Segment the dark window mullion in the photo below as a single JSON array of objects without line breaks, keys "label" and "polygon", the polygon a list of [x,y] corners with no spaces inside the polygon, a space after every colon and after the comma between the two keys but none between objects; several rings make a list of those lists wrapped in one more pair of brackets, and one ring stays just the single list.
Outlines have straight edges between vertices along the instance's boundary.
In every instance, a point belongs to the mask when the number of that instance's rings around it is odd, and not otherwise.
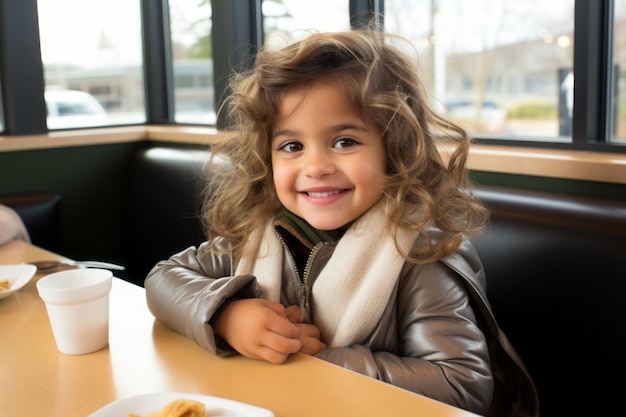
[{"label": "dark window mullion", "polygon": [[606,1],[606,8],[604,12],[604,44],[605,52],[604,57],[605,67],[606,89],[604,99],[605,119],[603,120],[605,128],[605,133],[604,138],[606,142],[612,142],[613,137],[617,133],[616,126],[618,116],[619,104],[616,100],[618,96],[619,71],[614,61],[614,34],[616,21],[615,18],[615,0]]},{"label": "dark window mullion", "polygon": [[217,127],[221,129],[228,127],[227,115],[219,111],[221,104],[228,95],[228,80],[232,72],[248,69],[252,66],[254,56],[263,43],[263,32],[261,6],[261,0],[212,0],[212,43],[216,105],[218,112]]},{"label": "dark window mullion", "polygon": [[384,0],[349,0],[350,25],[352,29],[358,29],[368,25],[373,21],[381,28],[384,26],[383,16],[384,14]]},{"label": "dark window mullion", "polygon": [[606,120],[607,108],[607,99],[609,91],[608,60],[610,56],[609,45],[607,34],[609,29],[607,25],[608,9],[605,1],[591,0],[577,0],[575,4],[574,47],[574,99],[572,140],[577,144],[584,144],[606,142],[607,138]]},{"label": "dark window mullion", "polygon": [[5,134],[22,135],[47,133],[46,116],[46,107],[43,93],[45,84],[39,39],[39,29],[37,9],[37,0],[0,0],[0,72],[2,79],[2,90],[4,98],[4,107]]},{"label": "dark window mullion", "polygon": [[175,117],[173,84],[171,44],[169,17],[169,5],[168,0],[141,0],[141,7],[143,39],[144,73],[144,79],[146,103],[146,115],[148,124],[162,124],[173,123]]}]

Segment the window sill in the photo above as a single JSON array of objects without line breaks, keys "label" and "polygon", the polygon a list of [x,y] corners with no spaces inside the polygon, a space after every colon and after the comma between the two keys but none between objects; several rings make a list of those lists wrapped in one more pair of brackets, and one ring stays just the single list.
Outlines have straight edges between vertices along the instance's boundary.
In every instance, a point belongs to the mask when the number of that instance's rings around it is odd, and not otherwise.
[{"label": "window sill", "polygon": [[[475,144],[472,149],[468,164],[470,169],[480,171],[591,181],[626,184],[626,155],[607,153],[580,151],[555,150]],[[57,132],[46,134],[15,137],[9,136],[0,136],[0,152],[20,151],[63,147],[97,145],[124,142],[155,141],[188,143],[208,145],[227,138],[230,133],[205,127],[148,125],[144,126],[118,127]]]},{"label": "window sill", "polygon": [[626,184],[626,154],[603,153],[599,152],[558,150],[475,144],[472,149],[467,166],[472,170],[524,175],[591,181]]}]

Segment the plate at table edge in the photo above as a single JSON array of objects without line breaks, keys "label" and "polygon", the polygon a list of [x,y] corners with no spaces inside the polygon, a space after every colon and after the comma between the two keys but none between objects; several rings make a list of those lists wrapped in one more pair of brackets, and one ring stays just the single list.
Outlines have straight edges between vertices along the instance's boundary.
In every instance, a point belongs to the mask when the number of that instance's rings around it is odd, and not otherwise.
[{"label": "plate at table edge", "polygon": [[34,265],[26,264],[18,264],[14,265],[0,265],[0,281],[7,279],[12,283],[9,289],[0,291],[0,299],[3,299],[16,292],[28,283],[36,273],[37,269]]},{"label": "plate at table edge", "polygon": [[205,417],[215,416],[234,417],[274,417],[273,411],[253,405],[224,398],[192,393],[172,392],[161,392],[157,393],[144,394],[117,400],[112,402],[89,415],[88,417],[127,417],[130,413],[138,415],[142,417],[147,417],[149,413],[156,413],[163,407],[174,400],[183,399],[198,401],[204,403],[206,407]]}]

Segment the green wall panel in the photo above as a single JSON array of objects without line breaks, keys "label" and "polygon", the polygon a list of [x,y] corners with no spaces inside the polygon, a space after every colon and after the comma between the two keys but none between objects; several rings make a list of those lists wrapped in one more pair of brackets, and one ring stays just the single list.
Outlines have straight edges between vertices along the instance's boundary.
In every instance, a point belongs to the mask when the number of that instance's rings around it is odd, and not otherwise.
[{"label": "green wall panel", "polygon": [[60,194],[62,199],[61,205],[64,249],[64,255],[78,259],[93,258],[114,260],[119,252],[122,202],[130,161],[134,151],[140,147],[139,143],[117,144],[58,148],[0,153],[0,195],[35,193],[42,192]]},{"label": "green wall panel", "polygon": [[602,198],[615,199],[626,201],[626,184],[605,183],[599,182],[573,180],[554,178],[508,174],[480,171],[472,171],[470,174],[471,179],[478,184],[509,186],[519,188],[560,193]]}]

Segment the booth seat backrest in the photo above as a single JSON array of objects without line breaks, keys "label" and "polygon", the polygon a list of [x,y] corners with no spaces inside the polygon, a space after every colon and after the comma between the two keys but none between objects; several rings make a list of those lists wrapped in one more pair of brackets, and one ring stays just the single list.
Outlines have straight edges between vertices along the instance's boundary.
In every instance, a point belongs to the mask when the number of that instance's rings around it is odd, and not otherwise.
[{"label": "booth seat backrest", "polygon": [[510,338],[535,380],[540,397],[542,416],[581,415],[612,415],[625,387],[626,353],[626,269],[624,261],[626,253],[626,202],[497,187],[479,186],[475,194],[492,210],[490,226],[484,235],[474,240],[484,265],[488,283],[488,296],[500,326]]},{"label": "booth seat backrest", "polygon": [[62,252],[63,248],[62,226],[61,215],[61,196],[58,194],[41,192],[43,193],[12,194],[0,196],[0,203],[13,209],[20,217],[28,231],[32,243],[36,245],[54,252]]},{"label": "booth seat backrest", "polygon": [[160,147],[140,150],[136,153],[131,167],[124,213],[123,237],[124,247],[123,256],[127,270],[124,278],[141,285],[150,269],[158,262],[192,245],[196,246],[205,240],[199,218],[202,203],[201,196],[207,174],[204,167],[210,153],[203,151]]}]

